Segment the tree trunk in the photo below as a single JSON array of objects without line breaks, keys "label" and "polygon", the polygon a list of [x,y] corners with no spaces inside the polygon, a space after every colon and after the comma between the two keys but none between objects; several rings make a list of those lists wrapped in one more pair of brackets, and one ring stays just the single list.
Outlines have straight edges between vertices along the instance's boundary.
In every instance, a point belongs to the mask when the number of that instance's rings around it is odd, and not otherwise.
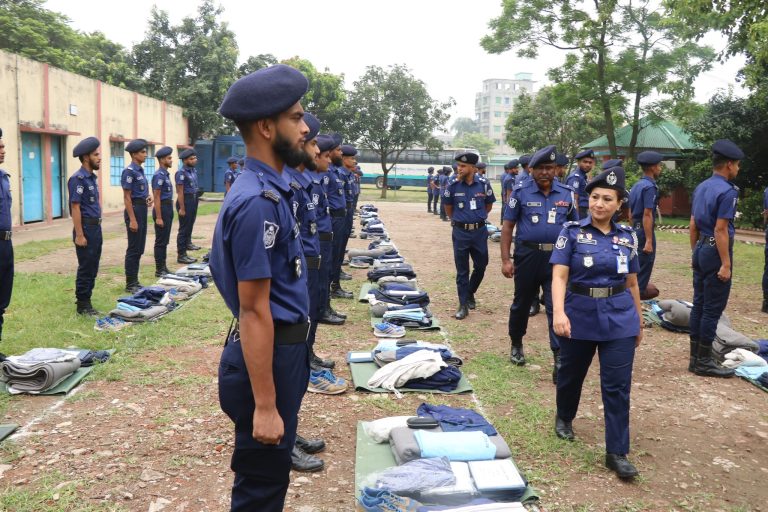
[{"label": "tree trunk", "polygon": [[381,165],[383,173],[383,185],[380,197],[382,199],[387,199],[388,181],[388,174],[389,170],[387,167],[386,157],[382,157],[381,161]]},{"label": "tree trunk", "polygon": [[606,76],[606,67],[605,56],[607,49],[605,45],[605,41],[607,28],[607,24],[605,21],[602,26],[599,46],[597,50],[598,54],[597,71],[597,78],[599,86],[599,90],[600,100],[604,116],[606,131],[606,135],[612,158],[617,158],[617,152],[614,126],[610,102],[610,98],[607,91]]},{"label": "tree trunk", "polygon": [[632,122],[632,133],[629,147],[627,155],[627,159],[633,159],[640,129],[639,123],[640,111],[640,103],[643,96],[643,76],[639,70],[644,69],[647,60],[648,46],[647,37],[643,45],[643,51],[641,63],[638,67],[636,79],[636,86]]}]

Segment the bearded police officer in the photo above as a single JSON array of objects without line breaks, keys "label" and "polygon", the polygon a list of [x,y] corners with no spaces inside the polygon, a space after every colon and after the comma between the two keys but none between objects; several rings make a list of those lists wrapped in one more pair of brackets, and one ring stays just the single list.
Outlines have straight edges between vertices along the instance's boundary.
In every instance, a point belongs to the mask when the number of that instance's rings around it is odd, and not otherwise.
[{"label": "bearded police officer", "polygon": [[142,287],[138,279],[140,259],[145,249],[147,229],[147,208],[152,206],[153,200],[149,193],[149,186],[146,180],[142,165],[147,157],[147,141],[143,139],[135,139],[125,146],[125,150],[130,154],[131,162],[123,172],[121,180],[125,207],[124,218],[127,230],[128,244],[125,257],[126,292],[135,293]]},{"label": "bearded police officer", "polygon": [[[575,192],[578,203],[579,214],[580,218],[586,217],[589,203],[585,190],[586,185],[589,180],[589,175],[595,164],[594,151],[590,149],[579,152],[575,156],[577,163],[577,168],[573,170],[566,180],[566,184],[570,186]],[[609,167],[604,165],[604,169]]]},{"label": "bearded police officer", "polygon": [[172,164],[172,147],[165,146],[156,151],[155,155],[158,161],[159,167],[152,179],[152,185],[154,205],[152,213],[155,231],[154,254],[156,267],[155,276],[159,277],[171,273],[167,266],[167,252],[174,215],[173,210],[173,185],[169,170]]}]

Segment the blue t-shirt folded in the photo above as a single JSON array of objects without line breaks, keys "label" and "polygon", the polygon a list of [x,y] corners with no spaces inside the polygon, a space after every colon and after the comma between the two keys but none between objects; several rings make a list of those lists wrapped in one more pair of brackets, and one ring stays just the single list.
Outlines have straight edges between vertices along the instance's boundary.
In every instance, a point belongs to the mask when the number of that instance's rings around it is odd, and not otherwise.
[{"label": "blue t-shirt folded", "polygon": [[450,365],[441,369],[430,377],[426,378],[418,378],[407,381],[404,387],[415,389],[426,389],[437,390],[445,392],[449,392],[455,390],[458,386],[458,384],[461,379],[462,375],[460,370],[454,366]]},{"label": "blue t-shirt folded", "polygon": [[484,432],[431,432],[423,430],[415,430],[414,435],[419,445],[423,458],[446,457],[452,461],[493,460],[496,454],[496,447]]},{"label": "blue t-shirt folded", "polygon": [[480,414],[473,410],[462,408],[456,408],[444,405],[434,405],[426,403],[422,403],[417,410],[417,416],[431,416],[440,423],[441,427],[444,432],[466,431],[480,431],[490,436],[498,434],[494,427]]}]

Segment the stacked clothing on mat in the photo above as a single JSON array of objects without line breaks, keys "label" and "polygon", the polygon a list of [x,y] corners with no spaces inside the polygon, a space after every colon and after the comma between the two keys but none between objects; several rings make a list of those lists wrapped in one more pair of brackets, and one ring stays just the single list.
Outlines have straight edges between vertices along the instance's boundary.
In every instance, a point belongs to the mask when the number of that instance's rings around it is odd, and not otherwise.
[{"label": "stacked clothing on mat", "polygon": [[394,264],[390,264],[382,265],[372,270],[367,273],[368,280],[372,282],[378,281],[381,277],[388,276],[404,276],[410,279],[416,278],[416,274],[410,264],[402,263],[398,263]]},{"label": "stacked clothing on mat", "polygon": [[456,389],[462,377],[461,371],[457,367],[447,364],[440,352],[429,350],[416,350],[400,358],[388,363],[381,367],[372,375],[367,384],[372,387],[379,387],[392,391],[399,399],[402,395],[397,388],[406,387],[410,388],[448,392]]},{"label": "stacked clothing on mat", "polygon": [[194,263],[178,269],[174,273],[175,275],[185,277],[202,276],[210,278],[211,276],[211,272],[208,263]]},{"label": "stacked clothing on mat", "polygon": [[383,350],[378,350],[374,349],[373,354],[374,362],[380,367],[395,361],[400,360],[411,354],[420,350],[430,350],[439,354],[446,364],[459,368],[464,362],[458,357],[448,348],[434,348],[419,346],[416,344],[407,344],[409,345],[399,346],[393,349]]},{"label": "stacked clothing on mat", "polygon": [[[0,365],[2,372],[0,379],[6,383],[9,393],[14,394],[25,393],[36,394],[44,392],[54,387],[70,376],[82,366],[79,350],[65,350],[53,348],[35,348],[19,356],[8,356]],[[89,358],[86,352],[84,356],[92,365],[93,357]]]},{"label": "stacked clothing on mat", "polygon": [[434,405],[426,403],[422,403],[417,409],[417,415],[421,417],[431,417],[438,421],[443,431],[447,432],[466,431],[479,431],[491,436],[495,436],[499,434],[494,427],[480,414],[474,410],[462,408],[456,408],[444,405]]},{"label": "stacked clothing on mat", "polygon": [[192,296],[202,290],[203,286],[194,280],[195,279],[180,276],[166,275],[158,280],[155,285],[163,288],[168,291],[175,301],[184,300]]},{"label": "stacked clothing on mat", "polygon": [[122,297],[118,298],[117,303],[117,307],[108,313],[112,317],[119,318],[125,321],[134,322],[142,322],[154,320],[179,306],[171,297],[170,293],[164,288],[160,286],[143,287],[132,296]]},{"label": "stacked clothing on mat", "polygon": [[[482,460],[486,458],[511,458],[511,451],[507,444],[501,436],[489,436],[481,432],[465,432],[467,434],[485,436],[470,440],[462,436],[449,439],[448,437],[427,439],[427,442],[432,441],[432,448],[443,449],[447,451],[439,456],[445,456],[452,460]],[[408,461],[430,456],[429,451],[425,452],[422,444],[417,437],[422,435],[417,432],[424,432],[432,434],[465,434],[464,432],[445,432],[440,428],[416,430],[405,426],[391,428],[389,435],[389,444],[397,463],[401,464]],[[478,458],[461,458],[467,453],[465,448],[477,442],[481,448],[478,452]],[[461,443],[459,445],[451,446],[455,442]],[[452,458],[455,453],[458,458]]]}]

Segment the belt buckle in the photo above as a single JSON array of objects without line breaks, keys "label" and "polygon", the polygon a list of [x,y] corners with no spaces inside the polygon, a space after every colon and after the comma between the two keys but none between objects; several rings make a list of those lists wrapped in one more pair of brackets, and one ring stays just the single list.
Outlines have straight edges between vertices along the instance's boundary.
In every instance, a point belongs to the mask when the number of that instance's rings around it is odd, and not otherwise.
[{"label": "belt buckle", "polygon": [[590,296],[594,298],[608,298],[610,295],[610,288],[591,288],[590,291]]}]

